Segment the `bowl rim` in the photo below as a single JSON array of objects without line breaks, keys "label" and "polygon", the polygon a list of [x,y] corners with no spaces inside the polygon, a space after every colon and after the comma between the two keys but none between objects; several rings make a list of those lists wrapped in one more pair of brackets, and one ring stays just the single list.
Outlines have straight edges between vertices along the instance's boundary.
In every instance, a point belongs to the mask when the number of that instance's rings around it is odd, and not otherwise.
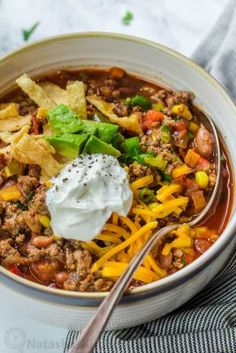
[{"label": "bowl rim", "polygon": [[[116,40],[122,40],[155,48],[162,52],[176,58],[177,60],[190,67],[206,78],[218,91],[223,97],[236,115],[236,107],[229,95],[217,80],[208,73],[200,66],[192,60],[180,53],[161,44],[140,37],[124,34],[108,32],[78,32],[52,36],[40,40],[34,41],[8,53],[0,57],[0,64],[23,52],[29,51],[35,47],[53,42],[79,38],[100,38]],[[203,254],[189,265],[178,271],[168,276],[154,282],[130,290],[128,294],[123,296],[122,302],[127,302],[127,298],[134,300],[138,300],[165,292],[185,282],[188,278],[193,277],[198,273],[206,266],[215,260],[222,250],[227,247],[233,239],[234,231],[236,231],[236,219],[232,222],[233,216],[236,212],[231,212],[229,222],[218,240]],[[98,303],[106,296],[108,292],[77,292],[47,287],[38,283],[30,281],[12,273],[0,265],[0,272],[4,277],[16,282],[24,287],[28,287],[39,292],[46,294],[52,297],[82,299],[90,300],[94,300]]]}]

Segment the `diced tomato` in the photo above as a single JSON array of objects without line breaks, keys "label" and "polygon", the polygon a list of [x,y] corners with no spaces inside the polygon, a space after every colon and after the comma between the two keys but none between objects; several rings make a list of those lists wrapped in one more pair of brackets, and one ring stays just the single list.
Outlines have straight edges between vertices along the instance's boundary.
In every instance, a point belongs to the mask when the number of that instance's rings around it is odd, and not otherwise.
[{"label": "diced tomato", "polygon": [[187,133],[187,129],[185,129],[179,132],[179,138],[182,139],[186,137]]},{"label": "diced tomato", "polygon": [[193,183],[193,181],[189,178],[185,176],[182,178],[182,184],[187,187],[191,186]]},{"label": "diced tomato", "polygon": [[185,259],[187,264],[189,264],[194,261],[195,257],[196,257],[195,255],[195,251],[193,249],[189,249],[188,253],[185,254]]},{"label": "diced tomato", "polygon": [[184,149],[180,148],[179,149],[178,153],[180,157],[184,160],[186,155],[186,151],[185,153]]},{"label": "diced tomato", "polygon": [[188,125],[187,127],[187,122],[183,121],[185,120],[179,119],[181,120],[178,120],[175,122],[175,126],[176,130],[181,131],[182,131],[186,130],[186,134],[187,134],[187,129]]},{"label": "diced tomato", "polygon": [[202,157],[200,157],[197,164],[196,165],[196,170],[205,170],[209,169],[210,165],[209,161],[206,159]]},{"label": "diced tomato", "polygon": [[162,122],[164,118],[164,114],[158,111],[152,110],[150,110],[146,113],[144,123],[144,127],[148,129],[152,127],[154,123],[158,122]]},{"label": "diced tomato", "polygon": [[18,275],[18,276],[22,276],[24,274],[22,272],[16,264],[12,265],[9,269],[12,273]]}]

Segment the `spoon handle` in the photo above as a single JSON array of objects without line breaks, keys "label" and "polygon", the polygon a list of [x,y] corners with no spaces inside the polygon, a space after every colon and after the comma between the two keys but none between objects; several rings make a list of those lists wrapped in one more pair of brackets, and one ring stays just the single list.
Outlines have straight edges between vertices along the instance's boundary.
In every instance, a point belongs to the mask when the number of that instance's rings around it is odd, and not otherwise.
[{"label": "spoon handle", "polygon": [[86,326],[81,335],[69,350],[68,353],[87,353],[91,352],[96,343],[105,327],[117,303],[120,299],[123,293],[127,287],[135,271],[142,262],[146,254],[150,251],[157,241],[163,237],[167,233],[179,227],[179,225],[174,225],[166,226],[155,233],[146,243],[140,252],[137,253],[131,261],[119,279],[115,284],[112,289],[100,305],[96,313]]}]

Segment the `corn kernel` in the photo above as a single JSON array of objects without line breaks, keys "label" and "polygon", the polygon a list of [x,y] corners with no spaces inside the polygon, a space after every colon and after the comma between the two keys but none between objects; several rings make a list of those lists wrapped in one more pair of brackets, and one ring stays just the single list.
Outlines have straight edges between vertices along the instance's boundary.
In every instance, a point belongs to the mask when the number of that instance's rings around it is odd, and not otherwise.
[{"label": "corn kernel", "polygon": [[39,221],[45,228],[49,228],[50,226],[50,219],[49,217],[45,215],[41,215],[40,217],[39,215]]},{"label": "corn kernel", "polygon": [[16,200],[20,198],[21,194],[19,190],[17,189],[16,185],[12,185],[14,186],[10,186],[4,189],[1,189],[0,192],[0,199],[4,200],[2,201],[7,201]]},{"label": "corn kernel", "polygon": [[53,183],[50,181],[46,181],[45,184],[46,187],[49,188],[53,186]]},{"label": "corn kernel", "polygon": [[176,115],[180,116],[187,120],[191,120],[192,118],[192,114],[189,109],[185,104],[177,104],[179,105],[174,105],[172,108],[172,113]]},{"label": "corn kernel", "polygon": [[42,120],[46,119],[46,117],[48,109],[44,107],[40,107],[39,109],[38,107],[38,112],[37,117],[40,119],[38,120]]},{"label": "corn kernel", "polygon": [[207,187],[209,183],[209,178],[207,174],[205,173],[207,172],[202,171],[198,171],[195,175],[196,181],[200,188],[203,189],[207,188]]},{"label": "corn kernel", "polygon": [[193,122],[190,122],[189,125],[188,129],[193,133],[197,132],[200,127],[199,125]]}]

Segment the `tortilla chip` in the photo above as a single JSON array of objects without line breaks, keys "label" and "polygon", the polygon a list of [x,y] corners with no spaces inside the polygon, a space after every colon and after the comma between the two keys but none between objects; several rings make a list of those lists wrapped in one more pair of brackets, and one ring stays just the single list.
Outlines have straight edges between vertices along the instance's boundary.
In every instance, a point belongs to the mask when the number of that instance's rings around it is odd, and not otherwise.
[{"label": "tortilla chip", "polygon": [[19,131],[13,135],[12,140],[11,142],[15,143],[15,144],[20,141],[20,140],[23,136],[23,135],[28,133],[30,128],[30,125],[27,125],[25,126]]},{"label": "tortilla chip", "polygon": [[14,134],[9,133],[11,132],[3,131],[5,132],[0,132],[0,140],[4,142],[5,143],[10,144],[14,135]]},{"label": "tortilla chip", "polygon": [[59,86],[53,83],[49,82],[41,82],[43,83],[39,83],[39,84],[43,89],[46,93],[49,98],[54,102],[57,104],[63,104],[67,105],[67,91],[63,89]]},{"label": "tortilla chip", "polygon": [[34,82],[27,74],[23,74],[23,75],[19,77],[16,81],[17,85],[36,103],[39,107],[43,107],[50,108],[54,107],[56,104],[46,93],[40,85]]},{"label": "tortilla chip", "polygon": [[12,103],[6,104],[2,103],[1,105],[0,103],[0,120],[10,118],[14,118],[19,116],[19,108],[18,104]]},{"label": "tortilla chip", "polygon": [[67,92],[67,101],[68,105],[71,109],[72,110],[79,115],[79,118],[83,119],[87,119],[87,107],[85,95],[84,83],[81,81],[75,81],[72,83],[68,84],[66,88]]},{"label": "tortilla chip", "polygon": [[0,119],[0,131],[7,132],[11,132],[20,130],[20,129],[26,125],[29,125],[31,122],[31,116],[29,115],[25,115],[27,116],[10,117],[5,119]]},{"label": "tortilla chip", "polygon": [[104,115],[109,118],[110,122],[114,123],[118,125],[122,128],[126,130],[134,132],[138,134],[143,132],[142,131],[141,126],[139,122],[139,118],[137,114],[135,113],[134,113],[127,117],[119,117],[113,112],[115,107],[114,103],[109,103],[101,99],[96,95],[92,95],[87,97],[88,102],[90,103],[94,106]]},{"label": "tortilla chip", "polygon": [[44,139],[44,136],[43,138],[41,134],[41,136],[38,140],[37,138],[37,141],[47,152],[51,154],[55,154],[56,152],[55,148]]},{"label": "tortilla chip", "polygon": [[49,151],[51,151],[51,146],[46,146],[46,144],[49,145],[46,141],[43,143],[38,140],[34,138],[34,135],[30,135],[26,133],[18,140],[12,142],[11,149],[11,153],[13,158],[19,162],[26,164],[38,164],[41,168],[41,174],[44,180],[46,180],[58,174],[61,169],[63,165],[57,162],[57,161]]}]

